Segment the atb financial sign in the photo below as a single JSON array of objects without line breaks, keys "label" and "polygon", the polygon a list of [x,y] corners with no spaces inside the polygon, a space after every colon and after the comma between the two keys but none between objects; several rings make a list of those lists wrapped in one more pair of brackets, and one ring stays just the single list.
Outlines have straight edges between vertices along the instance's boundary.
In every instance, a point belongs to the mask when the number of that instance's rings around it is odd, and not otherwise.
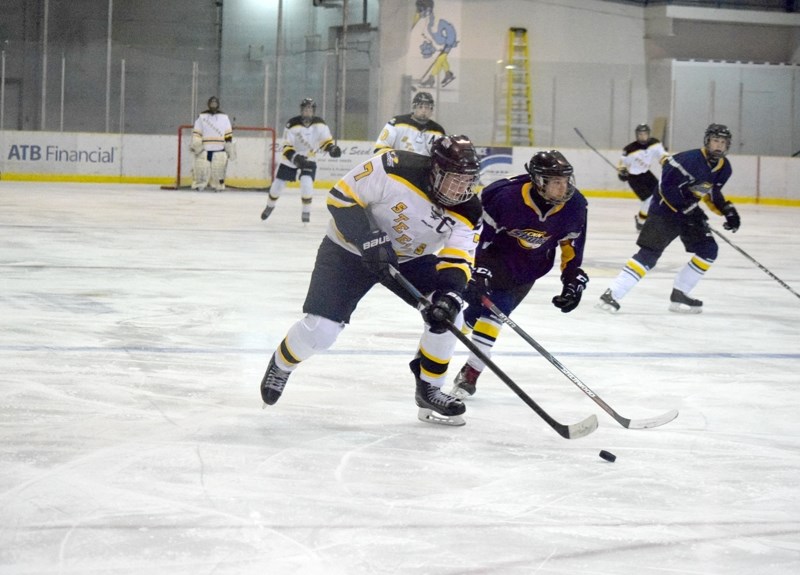
[{"label": "atb financial sign", "polygon": [[20,132],[5,131],[0,139],[0,148],[2,155],[2,171],[6,173],[30,174],[119,175],[122,163],[121,140],[119,135],[87,133]]}]

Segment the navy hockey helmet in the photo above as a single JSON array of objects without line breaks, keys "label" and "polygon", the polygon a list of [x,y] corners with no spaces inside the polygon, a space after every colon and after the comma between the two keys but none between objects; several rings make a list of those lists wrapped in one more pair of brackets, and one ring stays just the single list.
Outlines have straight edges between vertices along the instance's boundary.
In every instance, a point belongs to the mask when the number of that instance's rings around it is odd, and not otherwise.
[{"label": "navy hockey helmet", "polygon": [[[708,155],[717,160],[725,156],[730,148],[732,137],[731,132],[727,126],[722,124],[712,123],[706,129],[704,137],[704,148],[706,148]],[[708,150],[709,145],[711,138],[718,138],[726,140],[726,148],[723,150],[718,150],[712,151]]]},{"label": "navy hockey helmet", "polygon": [[[528,163],[524,166],[530,175],[537,193],[546,201],[555,205],[566,203],[573,195],[575,191],[574,178],[574,169],[561,152],[554,150],[536,152]],[[566,190],[552,190],[550,184],[552,178],[565,178]]]},{"label": "navy hockey helmet", "polygon": [[300,107],[301,113],[303,109],[307,107],[311,107],[314,112],[316,111],[316,104],[314,100],[310,98],[304,98],[300,104]]},{"label": "navy hockey helmet", "polygon": [[476,150],[470,139],[463,135],[452,136],[446,135],[434,141],[431,147],[432,166],[431,171],[431,182],[434,199],[443,206],[453,206],[467,201],[475,195],[473,187],[478,181],[480,173],[480,161]]},{"label": "navy hockey helmet", "polygon": [[212,111],[216,111],[220,108],[219,100],[216,96],[212,96],[208,99],[207,104],[207,108]]},{"label": "navy hockey helmet", "polygon": [[650,127],[647,123],[643,123],[636,126],[635,131],[637,137],[639,133],[645,132],[650,133],[651,131]]}]

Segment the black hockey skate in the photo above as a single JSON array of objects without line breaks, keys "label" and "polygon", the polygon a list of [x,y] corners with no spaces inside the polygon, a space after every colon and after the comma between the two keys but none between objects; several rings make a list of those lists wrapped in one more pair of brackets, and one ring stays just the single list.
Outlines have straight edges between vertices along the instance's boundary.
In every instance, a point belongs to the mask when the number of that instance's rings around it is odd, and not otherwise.
[{"label": "black hockey skate", "polygon": [[614,298],[610,289],[607,289],[600,297],[600,301],[596,307],[603,310],[611,313],[615,313],[619,310],[621,306]]},{"label": "black hockey skate", "polygon": [[275,357],[273,353],[260,386],[262,399],[266,405],[274,405],[279,399],[287,383],[289,377],[291,373],[283,370],[278,367],[275,362]]},{"label": "black hockey skate", "polygon": [[460,399],[475,395],[477,380],[481,372],[475,369],[467,363],[461,369],[454,381],[453,387],[451,391],[452,395]]},{"label": "black hockey skate", "polygon": [[697,299],[691,298],[683,292],[673,288],[670,298],[671,303],[669,309],[671,311],[679,313],[685,313],[694,314],[701,313],[703,302]]},{"label": "black hockey skate", "polygon": [[466,425],[462,416],[466,410],[465,405],[458,399],[442,392],[441,389],[425,381],[420,378],[419,358],[415,358],[410,364],[411,369],[415,376],[416,386],[415,401],[419,408],[418,417],[421,421],[445,425],[456,426]]},{"label": "black hockey skate", "polygon": [[301,219],[302,223],[309,223],[310,221],[310,213],[303,212],[302,214],[301,212]]},{"label": "black hockey skate", "polygon": [[267,206],[262,212],[260,218],[261,216],[261,220],[266,220],[271,214],[274,209],[274,206]]}]

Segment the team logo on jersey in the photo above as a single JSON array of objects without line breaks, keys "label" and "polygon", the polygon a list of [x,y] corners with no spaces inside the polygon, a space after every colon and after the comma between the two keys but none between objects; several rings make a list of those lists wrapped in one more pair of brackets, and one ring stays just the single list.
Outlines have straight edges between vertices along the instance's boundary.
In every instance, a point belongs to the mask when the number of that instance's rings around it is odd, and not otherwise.
[{"label": "team logo on jersey", "polygon": [[700,197],[704,196],[708,194],[712,191],[713,185],[711,182],[697,182],[690,185],[690,189],[696,197]]},{"label": "team logo on jersey", "polygon": [[511,230],[507,233],[512,237],[516,238],[520,246],[525,249],[536,249],[542,246],[548,239],[546,232],[530,229],[518,230]]},{"label": "team logo on jersey", "polygon": [[386,153],[382,156],[384,164],[388,167],[394,167],[399,163],[399,159],[395,151],[392,150]]}]

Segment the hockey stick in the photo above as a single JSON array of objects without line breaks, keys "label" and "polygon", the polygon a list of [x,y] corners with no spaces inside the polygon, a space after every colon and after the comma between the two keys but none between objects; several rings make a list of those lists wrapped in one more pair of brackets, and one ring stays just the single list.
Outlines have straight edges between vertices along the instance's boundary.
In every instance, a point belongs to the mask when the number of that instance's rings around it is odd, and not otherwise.
[{"label": "hockey stick", "polygon": [[[598,425],[597,417],[593,414],[578,423],[570,425],[562,424],[553,418],[531,398],[503,371],[489,358],[466,336],[451,322],[447,322],[447,329],[463,344],[483,362],[536,413],[561,436],[567,439],[575,439],[588,435],[597,429]],[[432,304],[394,266],[389,266],[391,276],[417,301],[420,309],[426,308]]]},{"label": "hockey stick", "polygon": [[722,239],[737,251],[759,267],[763,271],[778,282],[783,287],[799,298],[800,298],[800,293],[797,292],[773,273],[755,259],[733,243],[722,233],[710,226],[709,225],[710,230],[716,235]]},{"label": "hockey stick", "polygon": [[558,360],[499,309],[486,295],[481,295],[482,304],[504,323],[508,325],[580,389],[622,426],[631,429],[641,429],[657,427],[665,424],[675,419],[678,415],[678,411],[673,409],[657,417],[633,420],[622,416],[612,408]]},{"label": "hockey stick", "polygon": [[616,171],[618,171],[618,168],[593,146],[590,144],[577,127],[575,127],[574,130],[584,143],[590,148],[608,164]]}]

